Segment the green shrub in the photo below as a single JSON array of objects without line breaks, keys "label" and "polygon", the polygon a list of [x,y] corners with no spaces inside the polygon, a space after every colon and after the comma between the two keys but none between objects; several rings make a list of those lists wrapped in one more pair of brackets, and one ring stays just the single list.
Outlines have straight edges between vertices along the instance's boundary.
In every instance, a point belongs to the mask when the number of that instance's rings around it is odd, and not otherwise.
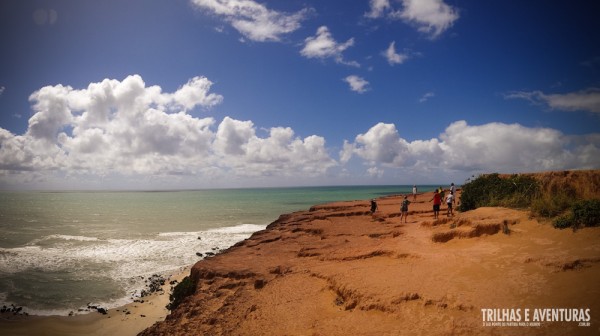
[{"label": "green shrub", "polygon": [[572,214],[573,212],[574,221],[578,224],[582,226],[590,227],[595,226],[600,226],[600,200],[596,199],[592,199],[588,200],[582,200],[577,202],[573,207]]},{"label": "green shrub", "polygon": [[519,175],[512,175],[509,177],[501,177],[496,173],[481,176],[462,186],[461,203],[459,210],[466,211],[478,208],[484,206],[501,206],[519,208],[529,207],[533,199],[539,194],[539,184],[535,179],[529,176]]},{"label": "green shrub", "polygon": [[532,200],[531,205],[531,210],[534,215],[548,218],[552,218],[557,216],[563,213],[567,210],[571,208],[576,201],[573,197],[568,195],[567,193],[557,193],[555,194],[545,194],[539,197]]},{"label": "green shrub", "polygon": [[569,228],[569,227],[573,226],[574,222],[574,221],[573,217],[571,213],[564,215],[558,217],[554,219],[553,224],[554,228],[561,229]]},{"label": "green shrub", "polygon": [[574,229],[581,227],[585,227],[600,226],[600,200],[594,199],[589,200],[581,200],[574,203],[571,210],[567,213],[554,219],[553,226],[556,228],[562,229],[570,227],[574,227]]},{"label": "green shrub", "polygon": [[192,281],[189,276],[186,276],[181,282],[174,287],[173,291],[170,295],[170,303],[166,307],[167,309],[172,310],[176,308],[185,298],[195,293],[195,285]]},{"label": "green shrub", "polygon": [[547,218],[553,218],[553,227],[561,229],[572,227],[576,230],[581,227],[600,226],[600,199],[590,199],[582,200],[577,197],[572,186],[566,185],[556,186],[552,185],[543,187],[544,191],[542,193],[542,185],[533,176],[521,175],[501,176],[496,173],[481,176],[463,185],[462,189],[460,211],[466,211],[485,206],[501,206],[515,208],[529,208],[534,215]]}]

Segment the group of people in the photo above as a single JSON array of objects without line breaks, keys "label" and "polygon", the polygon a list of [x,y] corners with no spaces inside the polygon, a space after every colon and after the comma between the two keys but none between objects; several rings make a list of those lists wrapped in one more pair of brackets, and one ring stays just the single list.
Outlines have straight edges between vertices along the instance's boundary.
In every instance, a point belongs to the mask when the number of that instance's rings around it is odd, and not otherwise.
[{"label": "group of people", "polygon": [[449,194],[445,196],[445,190],[441,187],[435,190],[433,197],[429,202],[433,201],[433,205],[434,219],[438,219],[441,205],[443,200],[445,199],[447,206],[447,217],[453,216],[453,205],[456,201],[455,195],[456,189],[454,183],[451,183]]},{"label": "group of people", "polygon": [[[447,207],[447,217],[453,216],[453,206],[456,202],[456,196],[455,198],[456,188],[454,184],[455,183],[451,183],[448,196],[444,193],[447,192],[441,187],[435,190],[433,197],[429,202],[433,201],[433,205],[434,219],[438,219],[441,205],[443,200],[445,200]],[[400,220],[401,223],[403,218],[406,224],[408,215],[408,206],[412,203],[408,199],[408,195],[405,195],[401,203],[400,208],[401,211]],[[372,214],[376,211],[378,207],[375,199],[371,199],[371,212]],[[418,190],[415,184],[412,189],[413,201],[416,201]]]}]

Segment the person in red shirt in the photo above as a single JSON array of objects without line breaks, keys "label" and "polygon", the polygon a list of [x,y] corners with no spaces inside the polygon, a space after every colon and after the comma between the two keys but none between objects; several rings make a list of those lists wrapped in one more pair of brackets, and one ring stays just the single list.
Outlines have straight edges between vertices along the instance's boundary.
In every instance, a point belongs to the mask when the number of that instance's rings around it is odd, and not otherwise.
[{"label": "person in red shirt", "polygon": [[433,205],[434,219],[438,219],[440,208],[442,202],[442,198],[440,193],[438,189],[436,189],[433,197],[430,201],[430,202],[433,201],[434,202]]}]

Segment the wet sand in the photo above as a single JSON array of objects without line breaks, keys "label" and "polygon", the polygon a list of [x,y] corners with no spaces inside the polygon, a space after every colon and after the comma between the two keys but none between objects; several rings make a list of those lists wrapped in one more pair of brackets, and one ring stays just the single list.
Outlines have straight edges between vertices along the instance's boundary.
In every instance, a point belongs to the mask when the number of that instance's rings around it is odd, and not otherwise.
[{"label": "wet sand", "polygon": [[131,303],[119,308],[109,309],[106,315],[95,312],[72,316],[28,316],[7,314],[0,314],[0,335],[24,335],[72,336],[87,335],[110,336],[121,336],[136,335],[156,322],[164,320],[169,311],[165,308],[169,301],[169,294],[171,286],[169,282],[175,280],[179,281],[189,274],[190,270],[188,267],[175,274],[171,275],[162,287],[163,291],[154,293],[141,299],[143,303],[137,302]]}]

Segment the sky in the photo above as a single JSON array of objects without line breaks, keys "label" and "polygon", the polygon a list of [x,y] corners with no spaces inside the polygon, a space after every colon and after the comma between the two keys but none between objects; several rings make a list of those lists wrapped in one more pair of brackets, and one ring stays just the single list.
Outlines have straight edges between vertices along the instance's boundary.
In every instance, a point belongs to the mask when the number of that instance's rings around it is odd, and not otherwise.
[{"label": "sky", "polygon": [[134,189],[138,190],[332,185],[460,184],[481,173],[510,173],[575,169],[600,169],[600,5],[597,1],[337,0],[94,0],[5,0],[0,2],[0,189],[57,190]]}]

